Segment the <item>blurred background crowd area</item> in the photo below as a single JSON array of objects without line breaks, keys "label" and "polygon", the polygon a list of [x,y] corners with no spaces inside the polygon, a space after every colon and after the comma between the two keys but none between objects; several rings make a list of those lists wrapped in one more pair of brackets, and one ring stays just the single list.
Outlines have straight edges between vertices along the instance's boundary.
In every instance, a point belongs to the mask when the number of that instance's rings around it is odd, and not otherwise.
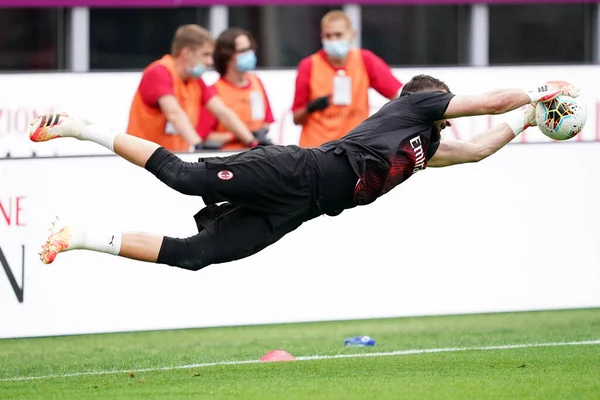
[{"label": "blurred background crowd area", "polygon": [[195,23],[207,28],[216,36],[227,27],[234,26],[248,30],[257,40],[258,68],[295,68],[300,60],[320,48],[320,20],[329,10],[342,9],[349,15],[358,34],[355,45],[371,50],[392,66],[457,66],[474,65],[589,64],[598,63],[598,5],[592,3],[460,4],[364,4],[312,5],[277,5],[235,6],[217,5],[201,7],[157,8],[136,7],[132,8],[0,8],[0,53],[0,71],[88,71],[140,70],[168,51],[175,29],[182,24]]}]

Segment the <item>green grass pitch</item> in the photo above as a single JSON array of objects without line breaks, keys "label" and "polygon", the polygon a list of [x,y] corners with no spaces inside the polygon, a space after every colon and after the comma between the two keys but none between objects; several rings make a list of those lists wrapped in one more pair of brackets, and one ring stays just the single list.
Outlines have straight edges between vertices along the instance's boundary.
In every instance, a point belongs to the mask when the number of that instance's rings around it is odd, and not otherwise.
[{"label": "green grass pitch", "polygon": [[[0,340],[0,399],[225,399],[511,399],[600,399],[600,309],[406,318],[145,332],[41,338]],[[284,349],[296,357],[346,355],[443,348],[448,350],[410,354],[333,358],[273,363],[257,363],[198,366],[207,363],[257,360],[271,349]],[[376,339],[377,345],[371,348],[345,348],[342,343],[347,336],[368,335]],[[527,345],[520,348],[485,348],[492,346],[510,346],[519,344]],[[587,344],[560,345],[562,342],[586,342]]]}]

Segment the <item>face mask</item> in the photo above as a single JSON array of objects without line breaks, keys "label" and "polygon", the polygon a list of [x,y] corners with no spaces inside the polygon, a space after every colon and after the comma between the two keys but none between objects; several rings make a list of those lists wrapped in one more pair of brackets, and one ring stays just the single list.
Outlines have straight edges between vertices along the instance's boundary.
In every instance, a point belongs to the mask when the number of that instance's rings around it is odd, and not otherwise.
[{"label": "face mask", "polygon": [[191,77],[196,78],[200,78],[205,71],[206,73],[206,68],[203,64],[199,63],[192,67],[187,70],[188,73]]},{"label": "face mask", "polygon": [[350,49],[350,42],[346,40],[341,40],[325,41],[325,39],[322,43],[323,45],[323,49],[327,55],[333,58],[340,59],[345,57],[348,53]]},{"label": "face mask", "polygon": [[241,72],[245,72],[253,70],[256,68],[257,59],[254,51],[247,51],[236,56],[236,68]]}]

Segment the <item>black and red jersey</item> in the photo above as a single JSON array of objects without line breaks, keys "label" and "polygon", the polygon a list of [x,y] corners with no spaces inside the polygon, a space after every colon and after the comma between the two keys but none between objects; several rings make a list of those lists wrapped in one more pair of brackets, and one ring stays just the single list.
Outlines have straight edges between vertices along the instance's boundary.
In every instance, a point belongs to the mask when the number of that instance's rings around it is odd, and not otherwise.
[{"label": "black and red jersey", "polygon": [[450,101],[455,95],[442,91],[428,92],[405,93],[398,98],[389,102],[342,138],[319,146],[323,150],[334,150],[338,154],[345,154],[359,179],[354,192],[354,200],[357,206],[371,203],[384,194],[403,182],[418,171],[426,168],[427,162],[435,153],[439,147],[440,137],[439,129],[434,127],[434,122],[442,119]]}]

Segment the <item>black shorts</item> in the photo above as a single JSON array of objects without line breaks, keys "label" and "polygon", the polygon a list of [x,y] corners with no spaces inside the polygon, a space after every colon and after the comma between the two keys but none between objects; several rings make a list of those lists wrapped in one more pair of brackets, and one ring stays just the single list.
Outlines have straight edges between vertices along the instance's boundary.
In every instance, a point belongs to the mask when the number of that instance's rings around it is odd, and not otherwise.
[{"label": "black shorts", "polygon": [[318,171],[314,155],[309,150],[294,146],[270,146],[257,148],[225,157],[200,158],[199,161],[204,163],[208,172],[207,195],[202,197],[206,206],[194,216],[200,234],[194,238],[200,248],[211,248],[203,256],[209,259],[202,261],[207,264],[228,262],[246,257],[263,249],[297,228],[305,221],[318,215],[316,199],[318,187]]},{"label": "black shorts", "polygon": [[199,211],[194,218],[200,234],[195,239],[202,248],[210,249],[206,254],[208,264],[228,262],[252,255],[277,241],[300,226],[306,221],[323,214],[338,215],[337,209],[348,208],[356,178],[345,157],[320,152],[292,145],[262,147],[225,157],[200,158],[208,170],[208,194],[203,197],[206,207]]},{"label": "black shorts", "polygon": [[297,215],[309,212],[317,199],[319,174],[315,156],[310,150],[301,148],[297,146],[266,146],[224,157],[201,158],[199,161],[204,163],[208,171],[207,195],[203,196],[204,202],[208,205],[223,202],[227,202],[257,211],[272,214]]},{"label": "black shorts", "polygon": [[260,251],[279,240],[300,226],[306,219],[300,216],[285,218],[277,217],[276,222],[273,221],[273,215],[228,203],[208,205],[198,212],[194,217],[199,233],[192,238],[198,249],[202,249],[201,260],[203,267],[208,265],[229,262],[247,257]]}]

